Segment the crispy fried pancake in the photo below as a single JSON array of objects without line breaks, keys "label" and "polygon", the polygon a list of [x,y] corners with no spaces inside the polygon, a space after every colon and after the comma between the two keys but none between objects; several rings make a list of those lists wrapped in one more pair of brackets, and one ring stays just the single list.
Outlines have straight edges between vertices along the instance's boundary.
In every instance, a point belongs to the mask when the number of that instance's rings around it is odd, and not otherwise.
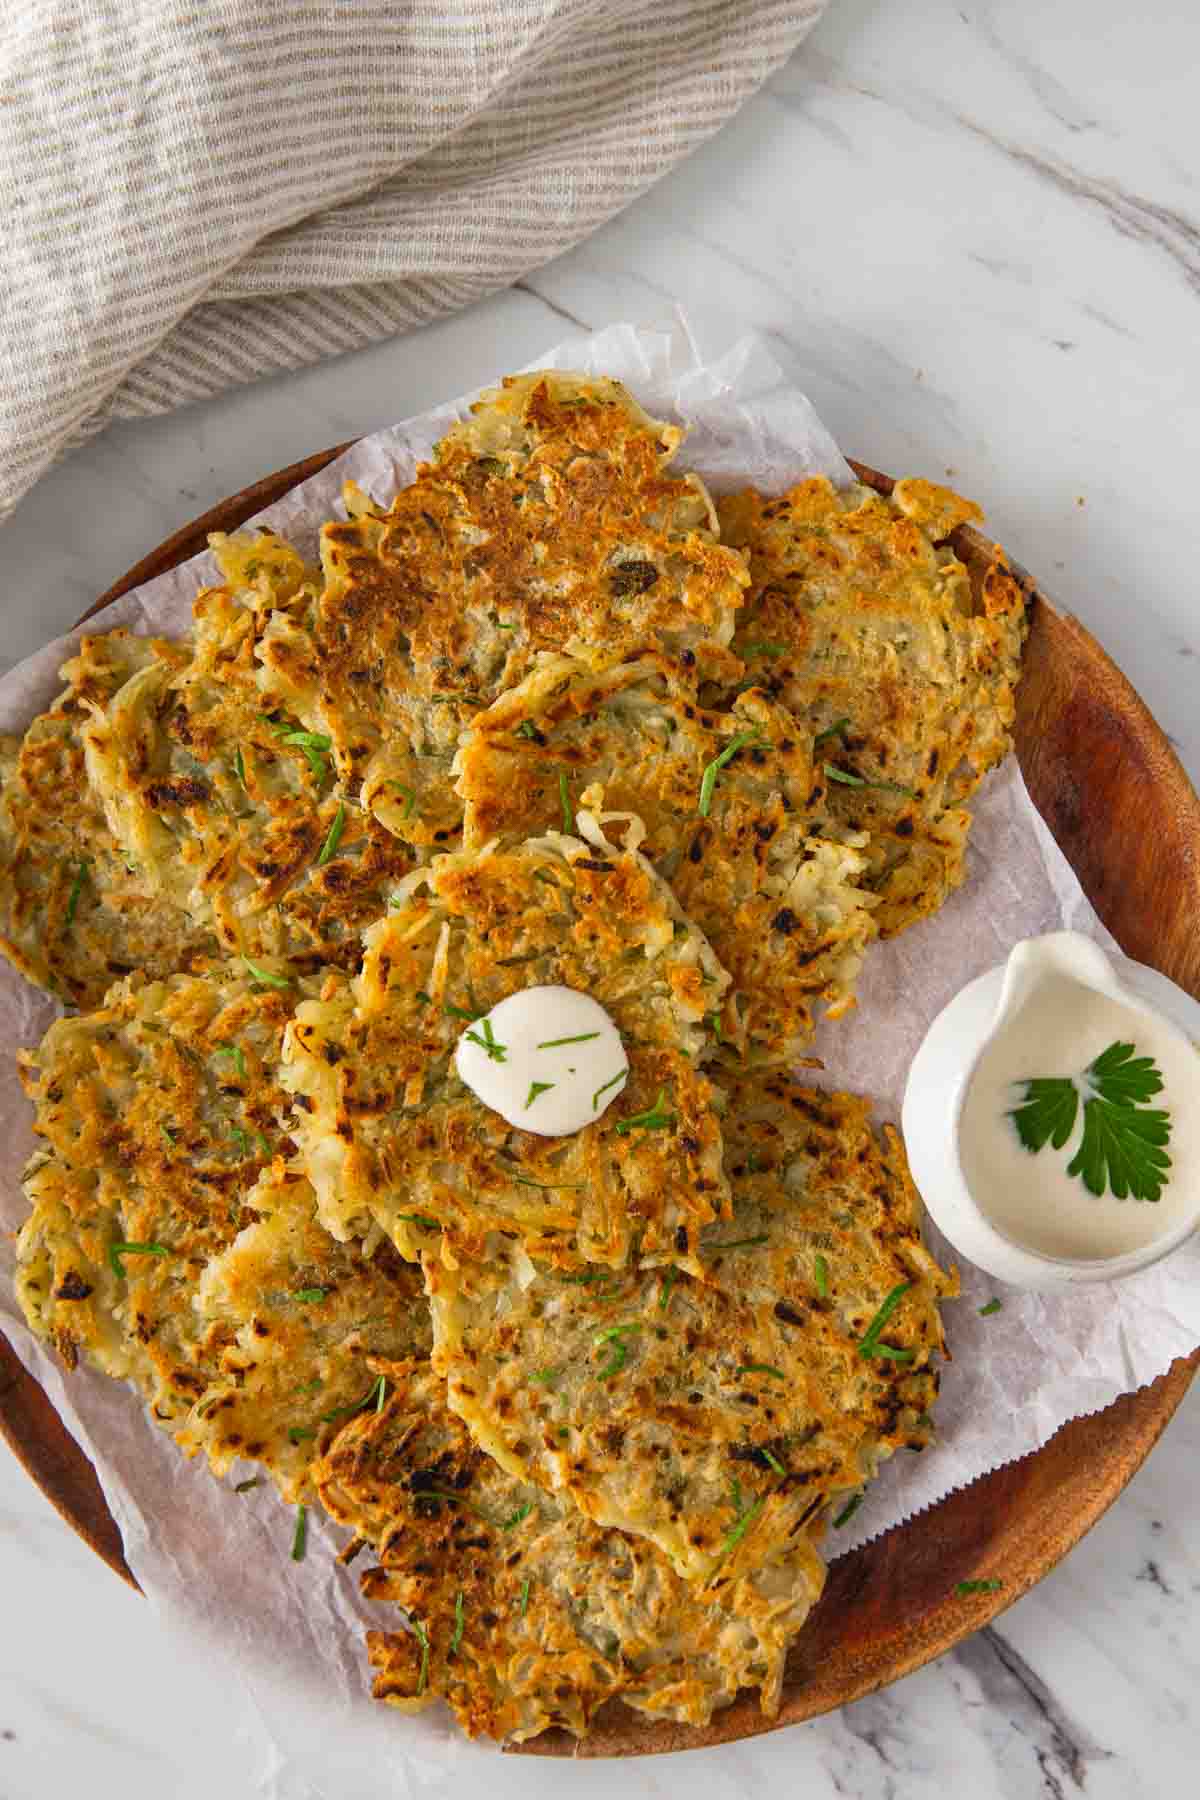
[{"label": "crispy fried pancake", "polygon": [[1023,597],[999,556],[985,581],[981,612],[974,612],[968,572],[945,541],[956,526],[982,516],[974,504],[923,480],[901,480],[887,499],[862,486],[838,493],[825,478],[811,478],[774,500],[751,490],[722,499],[719,507],[723,536],[749,556],[753,582],[734,645],[745,658],[747,673],[815,732],[828,777],[828,819],[835,831],[870,835],[871,883],[881,899],[876,921],[883,935],[892,935],[937,909],[963,877],[963,858],[970,817],[963,806],[987,771],[1007,752],[1025,623]]},{"label": "crispy fried pancake", "polygon": [[[191,657],[164,650],[132,676],[95,715],[85,734],[88,772],[115,837],[154,889],[219,939],[225,950],[256,956],[280,955],[357,964],[360,929],[384,910],[388,891],[413,864],[408,848],[357,806],[334,780],[327,738],[305,730],[277,707],[265,712],[255,651],[266,614],[223,587],[205,590],[195,602]],[[225,545],[226,560],[255,566],[249,545],[235,553]],[[269,591],[258,599],[273,606],[278,596],[259,574]]]},{"label": "crispy fried pancake", "polygon": [[33,1211],[18,1236],[18,1296],[32,1329],[53,1343],[69,1368],[83,1350],[105,1373],[135,1382],[160,1423],[174,1425],[205,1392],[214,1369],[215,1342],[191,1303],[199,1279],[253,1215],[246,1211],[247,1196],[260,1172],[281,1146],[288,1102],[275,1080],[281,1037],[291,1007],[279,991],[258,989],[243,972],[218,971],[205,978],[177,975],[158,982],[131,976],[113,989],[103,1010],[54,1022],[38,1050],[22,1057],[22,1076],[36,1110],[35,1129],[47,1146],[31,1160],[25,1186]]},{"label": "crispy fried pancake", "polygon": [[368,1256],[362,1243],[339,1244],[315,1221],[315,1194],[303,1177],[277,1166],[264,1172],[245,1200],[255,1219],[204,1270],[194,1295],[194,1306],[221,1342],[210,1387],[176,1437],[188,1453],[204,1452],[217,1476],[242,1457],[265,1466],[289,1503],[308,1496],[307,1467],[349,1416],[383,1399],[367,1357],[427,1357],[430,1345],[429,1317],[419,1273],[384,1240]]},{"label": "crispy fried pancake", "polygon": [[403,1607],[413,1620],[412,1633],[368,1632],[376,1696],[408,1711],[444,1696],[466,1733],[520,1741],[554,1725],[582,1735],[598,1706],[617,1695],[643,1713],[702,1725],[743,1686],[759,1686],[764,1713],[776,1711],[787,1645],[820,1594],[825,1574],[810,1531],[802,1530],[762,1568],[747,1568],[731,1554],[718,1583],[703,1589],[683,1583],[652,1545],[592,1526],[576,1509],[511,1479],[473,1445],[426,1366],[377,1364],[391,1388],[383,1413],[366,1412],[346,1425],[313,1473],[325,1509],[376,1547],[380,1563],[362,1578],[365,1595]]},{"label": "crispy fried pancake", "polygon": [[[591,826],[596,842],[555,834],[503,852],[447,855],[408,880],[390,915],[367,933],[363,970],[353,984],[329,982],[322,1000],[301,1005],[285,1048],[284,1079],[302,1102],[297,1125],[306,1170],[317,1189],[323,1224],[343,1239],[377,1223],[410,1258],[439,1226],[462,1253],[477,1252],[495,1228],[518,1232],[540,1256],[622,1264],[636,1242],[648,1258],[693,1261],[699,1228],[728,1210],[711,1086],[694,1064],[710,1040],[703,1020],[719,1006],[729,978],[649,864],[633,851],[615,851]],[[452,1054],[466,1024],[521,988],[558,983],[590,994],[608,1009],[624,1038],[630,1066],[626,1088],[598,1122],[567,1138],[546,1138],[511,1127],[458,1080]],[[661,1093],[670,1120],[664,1129],[616,1129],[620,1120],[650,1110]]]},{"label": "crispy fried pancake", "polygon": [[[688,1579],[710,1579],[734,1544],[751,1560],[770,1555],[833,1493],[858,1486],[899,1444],[919,1448],[927,1441],[938,1378],[932,1359],[944,1347],[936,1301],[955,1290],[920,1241],[918,1199],[895,1131],[877,1141],[863,1100],[800,1088],[783,1075],[745,1078],[730,1089],[726,1114],[726,1168],[736,1197],[733,1221],[703,1233],[707,1281],[634,1267],[605,1277],[530,1266],[495,1240],[485,1261],[449,1266],[432,1247],[423,1259],[434,1319],[434,1368],[448,1378],[448,1400],[480,1445],[514,1476],[567,1496],[596,1523],[650,1538]],[[898,1289],[872,1355],[871,1321]]]},{"label": "crispy fried pancake", "polygon": [[137,863],[127,861],[108,827],[101,802],[87,783],[83,737],[92,707],[104,706],[119,687],[160,658],[169,663],[178,653],[122,630],[82,640],[78,654],[61,670],[68,687],[53,706],[34,720],[21,740],[4,739],[0,762],[0,950],[25,977],[73,1006],[98,1007],[110,985],[135,969],[158,978],[188,967],[215,944],[212,936],[150,887]]},{"label": "crispy fried pancake", "polygon": [[653,649],[671,657],[688,678],[736,672],[727,645],[747,578],[742,558],[717,544],[712,504],[697,478],[666,473],[682,434],[649,418],[618,383],[549,372],[511,379],[481,400],[384,514],[350,491],[351,519],[322,529],[325,590],[311,620],[281,619],[266,633],[261,653],[274,696],[331,741],[341,777],[400,835],[426,847],[447,847],[458,823],[444,779],[461,727],[527,670],[536,651],[570,649],[603,666]]},{"label": "crispy fried pancake", "polygon": [[856,885],[866,864],[855,848],[807,835],[808,823],[826,817],[824,776],[813,764],[810,732],[758,689],[741,693],[728,713],[705,710],[675,684],[665,658],[645,658],[595,675],[573,658],[543,657],[535,672],[478,716],[465,737],[458,764],[467,847],[554,827],[561,815],[559,776],[601,817],[634,813],[646,824],[646,851],[734,979],[722,1017],[711,1022],[722,1038],[775,1060],[794,1061],[811,1038],[817,1002],[836,1018],[852,1003],[855,977],[874,927],[867,907],[875,902]]}]

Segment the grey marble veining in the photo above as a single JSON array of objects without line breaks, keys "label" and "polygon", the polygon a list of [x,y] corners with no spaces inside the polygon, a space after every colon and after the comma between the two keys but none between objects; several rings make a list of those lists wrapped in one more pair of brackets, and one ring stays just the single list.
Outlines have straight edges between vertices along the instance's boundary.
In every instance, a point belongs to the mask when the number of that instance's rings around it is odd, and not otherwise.
[{"label": "grey marble veining", "polygon": [[[220,398],[177,415],[113,427],[46,478],[0,532],[6,582],[0,657],[6,666],[70,624],[96,594],[178,525],[263,473],[523,364],[549,343],[618,318],[661,323],[676,307],[717,307],[761,329],[791,361],[844,448],[883,468],[948,479],[987,504],[990,528],[1112,651],[1200,777],[1200,615],[1191,571],[1200,565],[1200,511],[1194,499],[1200,432],[1200,192],[1197,188],[1195,70],[1200,61],[1200,14],[1167,0],[1124,12],[1077,0],[1021,6],[935,0],[836,0],[810,43],[720,137],[587,244],[507,293],[410,338]],[[816,1800],[1178,1800],[1195,1792],[1200,1706],[1200,1391],[1194,1392],[1127,1493],[1064,1563],[989,1629],[901,1683],[832,1717],[726,1749],[665,1761],[560,1766],[463,1752],[443,1776],[425,1770],[412,1794],[558,1797],[568,1785],[588,1800],[676,1796],[690,1783],[715,1800],[798,1793]],[[254,1700],[229,1681],[219,1659],[184,1643],[76,1541],[5,1451],[0,1457],[0,1800],[44,1800],[76,1788],[130,1799],[376,1800],[396,1784],[357,1766],[334,1787],[270,1764]]]}]

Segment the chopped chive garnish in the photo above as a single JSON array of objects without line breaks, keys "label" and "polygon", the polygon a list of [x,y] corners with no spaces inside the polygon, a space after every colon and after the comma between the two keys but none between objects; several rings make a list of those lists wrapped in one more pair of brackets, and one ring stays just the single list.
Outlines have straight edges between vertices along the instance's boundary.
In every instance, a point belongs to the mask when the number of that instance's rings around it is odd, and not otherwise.
[{"label": "chopped chive garnish", "polygon": [[724,1037],[721,1018],[719,1013],[715,1011],[705,1016],[705,1023],[712,1031],[718,1043],[724,1042]]},{"label": "chopped chive garnish", "polygon": [[398,1220],[417,1224],[428,1230],[442,1230],[441,1224],[437,1219],[421,1212],[411,1212],[394,1215]]},{"label": "chopped chive garnish", "polygon": [[675,1123],[675,1115],[664,1110],[665,1090],[660,1089],[653,1105],[640,1114],[629,1115],[616,1122],[615,1130],[618,1135],[626,1135],[634,1129],[655,1130],[668,1128]]},{"label": "chopped chive garnish", "polygon": [[249,1153],[249,1137],[244,1128],[235,1125],[230,1127],[230,1133],[239,1154],[244,1157]]},{"label": "chopped chive garnish", "polygon": [[784,1466],[774,1455],[769,1449],[763,1447],[762,1453],[770,1468],[776,1473],[781,1476],[785,1476],[787,1472]]},{"label": "chopped chive garnish", "polygon": [[432,1004],[432,997],[424,990],[416,990],[415,997],[417,1001],[424,1005],[428,1005]]},{"label": "chopped chive garnish", "polygon": [[834,1530],[843,1527],[853,1516],[862,1504],[865,1493],[861,1490],[853,1495],[834,1520],[833,1524]]},{"label": "chopped chive garnish", "polygon": [[666,1311],[669,1306],[671,1294],[679,1276],[678,1269],[671,1267],[663,1278],[661,1285],[658,1305],[660,1311]]},{"label": "chopped chive garnish", "polygon": [[527,1577],[523,1580],[519,1606],[519,1613],[521,1617],[525,1617],[527,1612],[531,1585],[531,1578]]},{"label": "chopped chive garnish", "polygon": [[411,1489],[413,1500],[434,1499],[450,1502],[461,1506],[474,1515],[489,1524],[493,1523],[485,1512],[464,1496],[452,1490],[429,1486]]},{"label": "chopped chive garnish", "polygon": [[879,1346],[879,1337],[903,1296],[915,1285],[910,1281],[898,1285],[886,1296],[859,1343],[859,1356],[869,1357],[886,1352],[887,1346]]},{"label": "chopped chive garnish", "polygon": [[465,1033],[466,1038],[484,1050],[490,1061],[503,1062],[507,1059],[507,1048],[496,1040],[490,1019],[485,1016],[480,1021],[480,1033],[470,1030]]},{"label": "chopped chive garnish", "polygon": [[443,1002],[443,1010],[447,1015],[459,1018],[472,1023],[476,1021],[483,1015],[478,1011],[468,1010],[450,1002]]},{"label": "chopped chive garnish", "polygon": [[562,815],[564,833],[573,833],[575,829],[575,823],[573,811],[571,805],[567,776],[561,770],[558,775],[558,786]]},{"label": "chopped chive garnish", "polygon": [[550,1385],[561,1373],[560,1368],[547,1368],[533,1372],[531,1380],[541,1385]]},{"label": "chopped chive garnish", "polygon": [[324,866],[332,859],[338,848],[343,834],[346,818],[346,807],[344,802],[339,802],[338,808],[331,826],[317,859],[317,866]]},{"label": "chopped chive garnish", "polygon": [[236,1484],[234,1490],[236,1494],[241,1494],[251,1490],[263,1484],[263,1478],[259,1477],[253,1477],[242,1481]]},{"label": "chopped chive garnish", "polygon": [[501,1529],[505,1531],[510,1531],[527,1518],[533,1509],[532,1502],[527,1502],[515,1510],[507,1519],[502,1522]]},{"label": "chopped chive garnish", "polygon": [[562,1037],[557,1039],[544,1041],[536,1045],[536,1048],[541,1049],[594,1040],[601,1035],[598,1031],[589,1033]]},{"label": "chopped chive garnish", "polygon": [[386,1377],[380,1374],[360,1400],[335,1408],[321,1416],[320,1423],[330,1423],[340,1418],[357,1414],[373,1406],[377,1412],[382,1411],[386,1399],[387,1385]]},{"label": "chopped chive garnish", "polygon": [[288,1433],[289,1441],[294,1445],[317,1437],[317,1427],[290,1427]]},{"label": "chopped chive garnish", "polygon": [[988,1303],[978,1309],[980,1317],[986,1317],[1002,1310],[1002,1301],[998,1298],[993,1297]]},{"label": "chopped chive garnish", "polygon": [[304,1561],[307,1538],[307,1506],[303,1503],[299,1503],[297,1510],[297,1517],[291,1552],[291,1559],[296,1562]]},{"label": "chopped chive garnish", "polygon": [[769,1242],[769,1234],[761,1234],[750,1237],[721,1243],[712,1244],[705,1247],[709,1251],[728,1251],[748,1247],[753,1247]]},{"label": "chopped chive garnish", "polygon": [[72,885],[68,895],[65,913],[65,924],[69,926],[73,922],[84,883],[87,876],[89,864],[81,860],[78,864]]},{"label": "chopped chive garnish", "polygon": [[220,1043],[214,1053],[217,1056],[228,1057],[233,1061],[236,1072],[240,1077],[245,1078],[247,1074],[247,1068],[244,1054],[240,1047],[229,1043]]},{"label": "chopped chive garnish", "polygon": [[737,752],[751,743],[763,741],[757,728],[739,734],[733,738],[727,747],[705,767],[702,777],[698,811],[703,818],[709,815],[716,783],[721,770]]},{"label": "chopped chive garnish", "polygon": [[825,1257],[818,1253],[814,1259],[814,1282],[818,1295],[823,1298],[828,1297],[829,1291],[828,1266]]},{"label": "chopped chive garnish", "polygon": [[269,1160],[272,1155],[271,1147],[267,1139],[263,1133],[259,1132],[254,1134],[256,1143],[262,1155]]},{"label": "chopped chive garnish", "polygon": [[423,1694],[427,1686],[430,1654],[430,1641],[425,1627],[415,1619],[411,1619],[411,1624],[413,1633],[421,1647],[421,1657],[416,1692],[417,1698]]},{"label": "chopped chive garnish", "polygon": [[592,1342],[598,1347],[605,1344],[611,1345],[611,1359],[598,1371],[599,1379],[609,1380],[624,1367],[628,1359],[628,1350],[623,1338],[629,1333],[638,1331],[642,1328],[637,1322],[609,1327],[596,1334]]},{"label": "chopped chive garnish", "polygon": [[531,1081],[525,1105],[526,1111],[542,1093],[552,1090],[558,1084]]},{"label": "chopped chive garnish", "polygon": [[461,1589],[456,1594],[455,1609],[455,1622],[447,1653],[448,1658],[454,1657],[461,1643],[464,1629],[464,1597]]},{"label": "chopped chive garnish", "polygon": [[609,1275],[603,1271],[588,1272],[558,1274],[556,1278],[565,1283],[575,1285],[584,1285],[607,1280]]},{"label": "chopped chive garnish", "polygon": [[241,960],[254,980],[265,986],[282,990],[291,986],[291,978],[279,976],[267,970],[244,955]]},{"label": "chopped chive garnish", "polygon": [[234,763],[234,767],[236,775],[243,786],[247,785],[246,784],[245,768],[242,749],[239,745],[235,750]]},{"label": "chopped chive garnish", "polygon": [[851,722],[848,717],[844,716],[835,721],[832,725],[816,735],[813,740],[814,747],[837,738],[844,739]]},{"label": "chopped chive garnish", "polygon": [[1003,1582],[997,1578],[989,1579],[960,1581],[956,1584],[955,1591],[958,1595],[966,1595],[999,1591],[1003,1586]]},{"label": "chopped chive garnish", "polygon": [[168,1148],[173,1148],[175,1144],[175,1133],[170,1127],[160,1123],[160,1132]]},{"label": "chopped chive garnish", "polygon": [[293,1291],[289,1297],[294,1301],[307,1304],[315,1304],[325,1299],[329,1291],[326,1287],[314,1286]]},{"label": "chopped chive garnish", "polygon": [[509,1176],[511,1180],[520,1185],[546,1191],[553,1191],[560,1189],[582,1191],[586,1188],[586,1184],[577,1182],[542,1182],[518,1173],[514,1172]]},{"label": "chopped chive garnish", "polygon": [[734,652],[743,658],[755,656],[763,656],[774,657],[786,654],[787,646],[778,643],[762,640],[748,640]]},{"label": "chopped chive garnish", "polygon": [[733,1551],[746,1535],[766,1503],[765,1494],[743,1511],[726,1537],[719,1552],[719,1557],[723,1560]]},{"label": "chopped chive garnish", "polygon": [[915,1352],[909,1349],[904,1349],[882,1344],[876,1344],[870,1352],[863,1352],[873,1357],[877,1357],[896,1362],[906,1362],[914,1360]]},{"label": "chopped chive garnish", "polygon": [[739,1376],[754,1373],[765,1374],[781,1380],[787,1380],[784,1372],[771,1365],[759,1363],[740,1365],[735,1372]]},{"label": "chopped chive garnish", "polygon": [[914,798],[914,789],[886,779],[868,779],[840,769],[827,762],[822,765],[826,777],[840,784],[860,788],[875,788],[897,792]]},{"label": "chopped chive garnish", "polygon": [[329,736],[281,725],[274,728],[281,741],[319,752],[326,752],[332,747],[332,741]]},{"label": "chopped chive garnish", "polygon": [[592,1100],[593,1111],[597,1111],[600,1096],[628,1076],[628,1068],[619,1072],[595,1091]]},{"label": "chopped chive garnish", "polygon": [[166,1246],[153,1242],[117,1242],[109,1246],[108,1257],[111,1266],[118,1279],[126,1279],[126,1273],[121,1259],[128,1255],[147,1255],[164,1258],[172,1253]]},{"label": "chopped chive garnish", "polygon": [[527,718],[521,721],[515,729],[514,735],[531,740],[536,740],[541,736],[532,720]]},{"label": "chopped chive garnish", "polygon": [[393,787],[406,800],[406,806],[401,815],[402,820],[408,820],[413,814],[416,807],[416,793],[414,789],[397,781],[392,780],[387,784]]}]

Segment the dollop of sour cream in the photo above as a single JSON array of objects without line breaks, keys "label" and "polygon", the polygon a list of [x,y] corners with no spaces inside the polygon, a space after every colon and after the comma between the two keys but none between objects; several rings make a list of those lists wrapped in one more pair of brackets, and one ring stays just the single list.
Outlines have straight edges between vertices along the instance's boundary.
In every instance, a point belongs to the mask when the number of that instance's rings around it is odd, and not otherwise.
[{"label": "dollop of sour cream", "polygon": [[590,995],[559,985],[538,985],[513,994],[463,1030],[454,1057],[459,1076],[478,1098],[515,1127],[543,1136],[571,1135],[599,1118],[624,1088],[630,1066],[618,1031],[607,1011]]}]

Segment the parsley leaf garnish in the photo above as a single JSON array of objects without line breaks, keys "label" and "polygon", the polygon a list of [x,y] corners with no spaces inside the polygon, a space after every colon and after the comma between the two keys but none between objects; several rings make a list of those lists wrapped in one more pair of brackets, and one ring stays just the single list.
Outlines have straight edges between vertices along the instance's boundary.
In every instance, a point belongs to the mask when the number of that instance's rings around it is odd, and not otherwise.
[{"label": "parsley leaf garnish", "polygon": [[[1135,1057],[1133,1043],[1115,1041],[1084,1071],[1083,1136],[1066,1172],[1081,1177],[1088,1190],[1098,1198],[1109,1188],[1115,1197],[1158,1202],[1171,1161],[1166,1149],[1171,1133],[1170,1113],[1145,1104],[1163,1088],[1162,1075],[1151,1057]],[[1037,1078],[1024,1081],[1025,1101],[1010,1112],[1024,1148],[1036,1154],[1049,1141],[1056,1150],[1064,1147],[1076,1123],[1080,1089],[1071,1077]]]}]

